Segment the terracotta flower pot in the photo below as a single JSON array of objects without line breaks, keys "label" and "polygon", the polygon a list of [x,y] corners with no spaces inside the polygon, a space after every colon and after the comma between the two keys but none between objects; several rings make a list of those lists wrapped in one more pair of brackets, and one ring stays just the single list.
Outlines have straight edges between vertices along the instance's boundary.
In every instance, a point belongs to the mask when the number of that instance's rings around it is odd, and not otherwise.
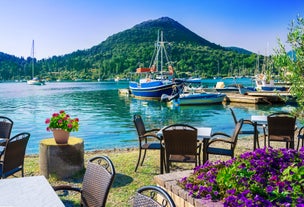
[{"label": "terracotta flower pot", "polygon": [[53,133],[54,138],[57,144],[66,144],[68,143],[68,139],[70,134],[70,132],[60,129],[51,129],[51,130]]}]

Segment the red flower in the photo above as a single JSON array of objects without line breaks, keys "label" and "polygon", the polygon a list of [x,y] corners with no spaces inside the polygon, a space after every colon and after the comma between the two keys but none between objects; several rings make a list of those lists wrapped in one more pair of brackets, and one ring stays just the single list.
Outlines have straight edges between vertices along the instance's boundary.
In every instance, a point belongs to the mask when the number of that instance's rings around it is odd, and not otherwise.
[{"label": "red flower", "polygon": [[49,124],[50,122],[50,118],[47,118],[45,121],[46,124]]}]

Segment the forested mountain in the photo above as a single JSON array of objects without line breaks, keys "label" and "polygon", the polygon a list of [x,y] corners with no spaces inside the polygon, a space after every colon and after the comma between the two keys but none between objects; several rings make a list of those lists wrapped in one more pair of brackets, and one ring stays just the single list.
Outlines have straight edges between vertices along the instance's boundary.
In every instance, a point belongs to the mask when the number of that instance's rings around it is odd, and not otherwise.
[{"label": "forested mountain", "polygon": [[[163,17],[158,19],[146,21],[135,26],[130,29],[120,32],[109,37],[98,45],[86,50],[79,50],[75,52],[61,56],[54,56],[51,58],[35,61],[35,74],[39,74],[40,77],[54,80],[59,78],[62,79],[74,79],[79,78],[89,80],[112,78],[118,75],[122,77],[129,77],[132,72],[135,72],[137,67],[141,66],[148,67],[154,50],[154,43],[157,38],[158,31],[162,30],[164,34],[164,39],[169,42],[168,54],[178,75],[182,76],[188,74],[203,76],[207,77],[216,75],[218,72],[222,75],[252,75],[256,67],[256,54],[248,52],[244,53],[245,50],[232,48],[225,48],[210,42],[192,32],[188,29],[174,20],[168,17]],[[31,75],[31,58],[24,59],[0,53],[0,80],[23,79],[29,79]],[[259,63],[263,63],[263,58],[260,57]]]}]

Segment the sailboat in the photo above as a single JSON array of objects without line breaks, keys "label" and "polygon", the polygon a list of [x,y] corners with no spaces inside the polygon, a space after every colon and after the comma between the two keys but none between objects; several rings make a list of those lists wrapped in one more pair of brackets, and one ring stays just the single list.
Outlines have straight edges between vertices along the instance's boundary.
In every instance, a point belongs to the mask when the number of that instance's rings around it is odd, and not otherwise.
[{"label": "sailboat", "polygon": [[[142,99],[160,100],[163,94],[170,95],[181,87],[183,81],[174,78],[174,71],[172,66],[170,63],[165,46],[165,42],[163,40],[163,30],[158,35],[157,40],[155,46],[154,55],[150,64],[149,68],[142,68],[144,67],[137,68],[136,72],[142,76],[138,82],[134,81],[129,81],[129,88],[134,97]],[[166,59],[166,65],[168,65],[168,70],[164,71],[164,55]]]},{"label": "sailboat", "polygon": [[41,78],[35,77],[34,76],[34,39],[32,42],[32,49],[31,53],[32,59],[32,79],[27,81],[27,84],[32,85],[45,85],[45,82],[41,80],[39,79]]}]

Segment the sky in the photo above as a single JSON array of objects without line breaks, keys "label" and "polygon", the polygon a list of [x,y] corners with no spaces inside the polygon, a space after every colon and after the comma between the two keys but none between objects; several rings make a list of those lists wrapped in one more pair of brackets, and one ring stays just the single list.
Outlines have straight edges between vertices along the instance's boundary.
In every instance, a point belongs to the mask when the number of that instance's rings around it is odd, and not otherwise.
[{"label": "sky", "polygon": [[38,60],[66,54],[79,50],[88,49],[104,41],[111,35],[121,32],[147,20],[153,20],[163,17],[170,17],[206,40],[222,46],[233,46],[243,48],[256,53],[266,55],[273,54],[274,49],[278,47],[278,38],[284,43],[287,39],[290,23],[299,15],[304,17],[304,0],[298,0],[0,0],[0,52],[24,58],[31,56],[32,46],[32,41],[35,41],[34,55]]}]

